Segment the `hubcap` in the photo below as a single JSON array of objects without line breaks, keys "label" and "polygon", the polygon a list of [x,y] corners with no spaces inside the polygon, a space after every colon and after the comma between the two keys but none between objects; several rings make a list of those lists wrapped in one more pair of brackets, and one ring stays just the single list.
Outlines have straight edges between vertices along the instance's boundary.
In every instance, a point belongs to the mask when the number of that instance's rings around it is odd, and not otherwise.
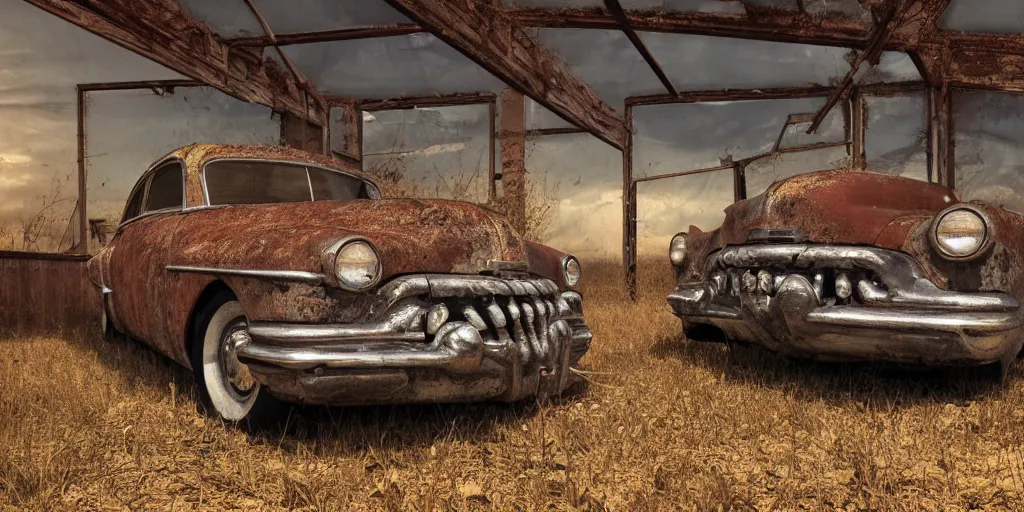
[{"label": "hubcap", "polygon": [[243,318],[234,323],[227,329],[222,337],[218,356],[226,386],[238,399],[243,400],[256,388],[256,382],[246,365],[240,362],[237,357],[237,349],[250,342],[250,338]]}]

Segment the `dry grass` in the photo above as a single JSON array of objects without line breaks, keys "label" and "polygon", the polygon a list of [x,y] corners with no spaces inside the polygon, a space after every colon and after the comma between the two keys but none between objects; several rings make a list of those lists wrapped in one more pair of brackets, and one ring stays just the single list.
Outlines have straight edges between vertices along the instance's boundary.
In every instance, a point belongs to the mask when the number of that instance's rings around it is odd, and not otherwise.
[{"label": "dry grass", "polygon": [[1024,509],[1024,382],[1017,377],[1001,389],[964,372],[908,373],[867,366],[842,367],[793,362],[754,352],[731,357],[722,347],[685,344],[663,299],[670,280],[661,266],[644,273],[644,295],[636,305],[624,300],[617,267],[609,264],[588,265],[587,314],[597,336],[591,354],[584,359],[591,386],[552,405],[470,405],[333,409],[309,408],[297,412],[289,432],[252,436],[196,414],[191,376],[146,349],[129,343],[110,344],[88,336],[0,340],[0,510],[167,509],[338,509],[355,510],[520,509],[633,510],[798,509],[899,510]]}]

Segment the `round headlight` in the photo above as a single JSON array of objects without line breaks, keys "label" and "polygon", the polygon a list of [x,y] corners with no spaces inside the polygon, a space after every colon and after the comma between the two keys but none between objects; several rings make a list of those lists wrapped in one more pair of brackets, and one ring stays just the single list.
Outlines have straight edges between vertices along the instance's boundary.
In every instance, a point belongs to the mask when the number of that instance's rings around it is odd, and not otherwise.
[{"label": "round headlight", "polygon": [[983,248],[987,240],[988,230],[984,218],[978,213],[970,209],[960,208],[944,212],[936,223],[934,230],[934,241],[939,251],[945,256],[956,259],[964,258],[974,255]]},{"label": "round headlight", "polygon": [[581,267],[579,262],[574,256],[566,256],[562,262],[564,279],[567,285],[574,286],[579,283],[582,275],[581,272]]},{"label": "round headlight", "polygon": [[677,234],[672,239],[670,243],[669,254],[670,260],[673,265],[680,266],[684,263],[687,250],[687,237],[683,234]]},{"label": "round headlight", "polygon": [[379,257],[373,247],[367,241],[357,240],[344,245],[338,250],[335,260],[335,274],[339,283],[343,288],[353,291],[363,291],[375,285],[381,276],[381,266]]}]

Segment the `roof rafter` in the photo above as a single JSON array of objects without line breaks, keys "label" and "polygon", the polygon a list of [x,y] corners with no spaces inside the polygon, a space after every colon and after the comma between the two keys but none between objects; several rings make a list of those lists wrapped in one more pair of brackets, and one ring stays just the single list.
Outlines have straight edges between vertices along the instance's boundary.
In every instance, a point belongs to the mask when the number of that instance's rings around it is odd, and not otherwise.
[{"label": "roof rafter", "polygon": [[617,20],[623,32],[665,87],[669,94],[676,95],[677,91],[658,62],[649,50],[646,45],[632,27],[631,22],[618,0],[604,0],[607,8]]},{"label": "roof rafter", "polygon": [[280,112],[288,112],[318,124],[324,124],[322,111],[307,102],[300,85],[285,71],[264,61],[260,51],[229,47],[223,43],[212,29],[198,22],[175,0],[149,0],[142,2],[127,0],[24,0],[29,3],[125,48],[150,59],[190,78],[207,84],[243,101],[262,104]]},{"label": "roof rafter", "polygon": [[520,29],[499,2],[482,2],[474,0],[386,0],[390,5],[434,34],[506,83],[571,123],[584,129],[621,150],[626,140],[625,120],[601,100],[593,89],[576,75],[568,66],[533,38]]},{"label": "roof rafter", "polygon": [[[415,24],[405,23],[407,24],[379,25],[341,29],[275,34],[275,38],[277,46],[335,41],[401,36],[425,32],[423,28]],[[230,46],[269,46],[273,44],[268,36],[243,36],[224,39],[224,42]]]}]

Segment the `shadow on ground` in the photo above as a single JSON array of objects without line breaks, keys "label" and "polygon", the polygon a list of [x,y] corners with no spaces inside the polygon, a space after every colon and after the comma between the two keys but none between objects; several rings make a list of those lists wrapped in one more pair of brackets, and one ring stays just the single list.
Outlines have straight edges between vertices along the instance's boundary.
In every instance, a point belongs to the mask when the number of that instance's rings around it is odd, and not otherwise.
[{"label": "shadow on ground", "polygon": [[1022,371],[1020,360],[1010,368],[1007,381],[1001,384],[995,366],[963,368],[924,368],[873,363],[835,363],[785,357],[753,345],[691,342],[679,336],[668,336],[658,339],[650,350],[652,356],[659,358],[676,358],[701,367],[726,381],[737,382],[779,390],[803,400],[825,400],[834,404],[880,402],[892,407],[906,406],[926,402],[962,404],[985,396],[1002,392],[1005,387],[1019,379]]},{"label": "shadow on ground", "polygon": [[[418,404],[413,405],[333,407],[302,405],[284,408],[281,424],[257,425],[224,425],[241,428],[249,434],[252,442],[275,445],[287,451],[296,449],[302,441],[319,440],[342,441],[341,451],[357,452],[378,448],[398,449],[432,444],[439,437],[456,435],[461,442],[479,442],[491,440],[496,427],[519,423],[542,412],[545,408],[573,402],[586,391],[586,382],[579,382],[564,394],[541,403],[528,400],[515,403]],[[198,405],[198,395],[192,373],[174,361],[134,340],[124,338],[108,341],[99,336],[76,333],[65,338],[71,345],[94,354],[99,362],[129,388],[144,386],[157,393],[160,398],[169,399],[172,392],[197,404],[195,415],[207,414]],[[338,453],[338,443],[332,443],[331,453]]]}]

